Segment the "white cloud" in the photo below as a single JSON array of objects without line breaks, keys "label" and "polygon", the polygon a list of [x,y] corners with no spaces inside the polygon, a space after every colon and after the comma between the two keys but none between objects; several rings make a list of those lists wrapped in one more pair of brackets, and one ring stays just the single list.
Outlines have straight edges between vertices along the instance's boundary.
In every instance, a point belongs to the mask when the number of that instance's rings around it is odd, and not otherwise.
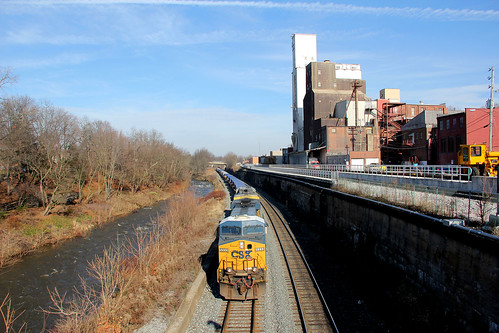
[{"label": "white cloud", "polygon": [[336,3],[304,2],[286,2],[264,1],[228,1],[222,0],[218,1],[182,0],[7,0],[7,4],[54,5],[102,5],[125,4],[160,5],[194,6],[205,7],[242,7],[295,10],[322,12],[363,14],[383,16],[391,16],[412,17],[426,19],[457,20],[473,20],[478,21],[499,19],[499,11],[493,10],[455,9],[450,9],[406,7],[399,8],[393,7],[386,7],[362,6]]}]

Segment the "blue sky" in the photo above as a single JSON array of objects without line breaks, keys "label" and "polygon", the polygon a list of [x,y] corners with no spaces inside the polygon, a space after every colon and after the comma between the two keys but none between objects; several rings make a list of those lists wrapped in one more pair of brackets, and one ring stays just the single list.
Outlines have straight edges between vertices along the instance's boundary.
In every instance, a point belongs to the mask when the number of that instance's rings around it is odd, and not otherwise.
[{"label": "blue sky", "polygon": [[318,61],[328,59],[334,62],[360,64],[370,98],[377,99],[382,88],[400,88],[403,102],[445,103],[458,108],[483,106],[490,95],[488,69],[493,65],[499,70],[499,1],[360,1],[338,2],[249,1],[85,0],[1,0],[0,5],[0,67],[11,69],[18,78],[16,83],[0,91],[2,96],[25,95],[51,103],[81,117],[108,121],[117,129],[127,132],[132,128],[159,130],[166,140],[191,153],[203,147],[220,156],[230,151],[240,155],[261,154],[290,145],[292,128],[291,95],[292,52],[291,35],[295,33],[317,34]]}]

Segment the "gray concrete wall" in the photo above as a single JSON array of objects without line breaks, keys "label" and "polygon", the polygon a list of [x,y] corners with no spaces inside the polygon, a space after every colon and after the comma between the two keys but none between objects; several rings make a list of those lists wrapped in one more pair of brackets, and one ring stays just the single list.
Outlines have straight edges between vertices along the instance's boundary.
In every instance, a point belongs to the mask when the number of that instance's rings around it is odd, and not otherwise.
[{"label": "gray concrete wall", "polygon": [[450,307],[462,314],[463,322],[488,328],[492,332],[499,330],[499,238],[464,228],[444,225],[440,220],[417,213],[379,202],[323,188],[294,179],[287,179],[278,175],[243,169],[238,176],[254,186],[261,188],[306,218],[307,223],[314,223],[323,234],[332,235],[349,246],[354,251],[367,252],[372,254],[377,258],[402,270],[416,283],[430,291]]},{"label": "gray concrete wall", "polygon": [[339,172],[337,176],[341,179],[352,179],[389,184],[395,184],[401,186],[405,185],[421,187],[437,188],[451,192],[465,192],[480,193],[485,191],[493,194],[497,194],[497,178],[478,176],[473,176],[471,181],[463,181],[461,182],[455,181],[426,178],[391,176],[361,173]]}]

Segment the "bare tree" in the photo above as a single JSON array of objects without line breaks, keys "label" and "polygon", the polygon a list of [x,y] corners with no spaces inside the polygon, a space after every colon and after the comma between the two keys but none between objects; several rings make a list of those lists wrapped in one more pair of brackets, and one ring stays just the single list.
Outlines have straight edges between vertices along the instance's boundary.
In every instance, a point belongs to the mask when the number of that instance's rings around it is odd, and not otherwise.
[{"label": "bare tree", "polygon": [[93,155],[97,164],[97,170],[99,178],[99,186],[102,180],[105,190],[105,198],[108,199],[111,197],[113,190],[113,186],[120,158],[126,144],[126,139],[124,135],[112,128],[109,122],[95,121],[95,131],[91,138],[92,149]]},{"label": "bare tree", "polygon": [[486,217],[489,215],[493,208],[492,205],[492,180],[495,178],[487,177],[481,177],[482,185],[482,191],[479,196],[476,202],[479,218],[480,216],[479,226],[484,226],[486,222]]},{"label": "bare tree", "polygon": [[0,66],[0,89],[4,86],[15,82],[17,78],[16,77],[9,68],[1,68]]},{"label": "bare tree", "polygon": [[191,167],[194,173],[200,173],[204,171],[208,166],[208,163],[214,159],[216,157],[210,152],[204,148],[203,148],[195,151],[195,152],[191,159]]},{"label": "bare tree", "polygon": [[238,156],[234,153],[233,152],[229,152],[223,157],[223,161],[226,163],[228,168],[232,168],[235,167],[239,159]]},{"label": "bare tree", "polygon": [[60,190],[66,187],[66,189],[70,186],[69,179],[70,166],[73,159],[72,150],[77,141],[77,122],[75,117],[58,108],[53,107],[49,103],[41,106],[37,115],[34,119],[34,126],[36,145],[38,153],[31,161],[31,166],[37,172],[40,190],[43,203],[46,208],[44,215],[48,214],[55,204],[54,200],[48,200],[47,191],[48,186],[52,186],[52,199],[56,196]]},{"label": "bare tree", "polygon": [[26,170],[24,170],[27,161],[34,152],[34,138],[32,124],[33,118],[36,113],[36,106],[32,99],[28,97],[14,97],[1,100],[0,109],[0,162],[5,174],[5,178],[7,185],[7,194],[10,196],[14,179],[17,179],[17,185],[21,182]]},{"label": "bare tree", "polygon": [[[37,186],[41,202],[45,208],[45,215],[49,213],[60,200],[62,195],[77,188],[81,200],[86,184],[98,184],[98,193],[105,191],[106,200],[110,198],[114,190],[131,189],[133,193],[143,186],[165,186],[174,181],[186,178],[190,172],[189,165],[190,157],[188,153],[177,148],[171,143],[166,142],[160,133],[154,130],[148,131],[133,130],[129,138],[114,129],[108,122],[80,120],[61,109],[46,103],[36,103],[29,97],[13,97],[0,100],[0,169],[2,180],[7,183],[8,195],[16,185],[29,181],[31,186]],[[201,150],[197,155],[199,164],[204,168],[213,155],[205,150]],[[90,192],[85,200],[89,200],[94,193]],[[5,81],[10,77],[8,73],[3,76]]]}]

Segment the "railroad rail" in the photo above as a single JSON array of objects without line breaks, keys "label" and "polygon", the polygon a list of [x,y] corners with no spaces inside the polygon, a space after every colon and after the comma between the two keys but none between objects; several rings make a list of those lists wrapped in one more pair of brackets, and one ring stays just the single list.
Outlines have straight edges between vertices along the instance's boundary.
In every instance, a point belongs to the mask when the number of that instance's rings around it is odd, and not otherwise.
[{"label": "railroad rail", "polygon": [[264,197],[260,194],[263,207],[272,226],[282,251],[285,260],[292,286],[303,332],[339,332],[339,331],[312,272],[297,242],[283,217],[277,209]]},{"label": "railroad rail", "polygon": [[221,333],[242,332],[249,332],[254,333],[263,332],[264,316],[263,306],[264,302],[262,298],[257,300],[239,301],[229,300],[225,302],[223,306],[224,308],[221,313],[222,318],[221,322],[223,322],[221,329]]}]

